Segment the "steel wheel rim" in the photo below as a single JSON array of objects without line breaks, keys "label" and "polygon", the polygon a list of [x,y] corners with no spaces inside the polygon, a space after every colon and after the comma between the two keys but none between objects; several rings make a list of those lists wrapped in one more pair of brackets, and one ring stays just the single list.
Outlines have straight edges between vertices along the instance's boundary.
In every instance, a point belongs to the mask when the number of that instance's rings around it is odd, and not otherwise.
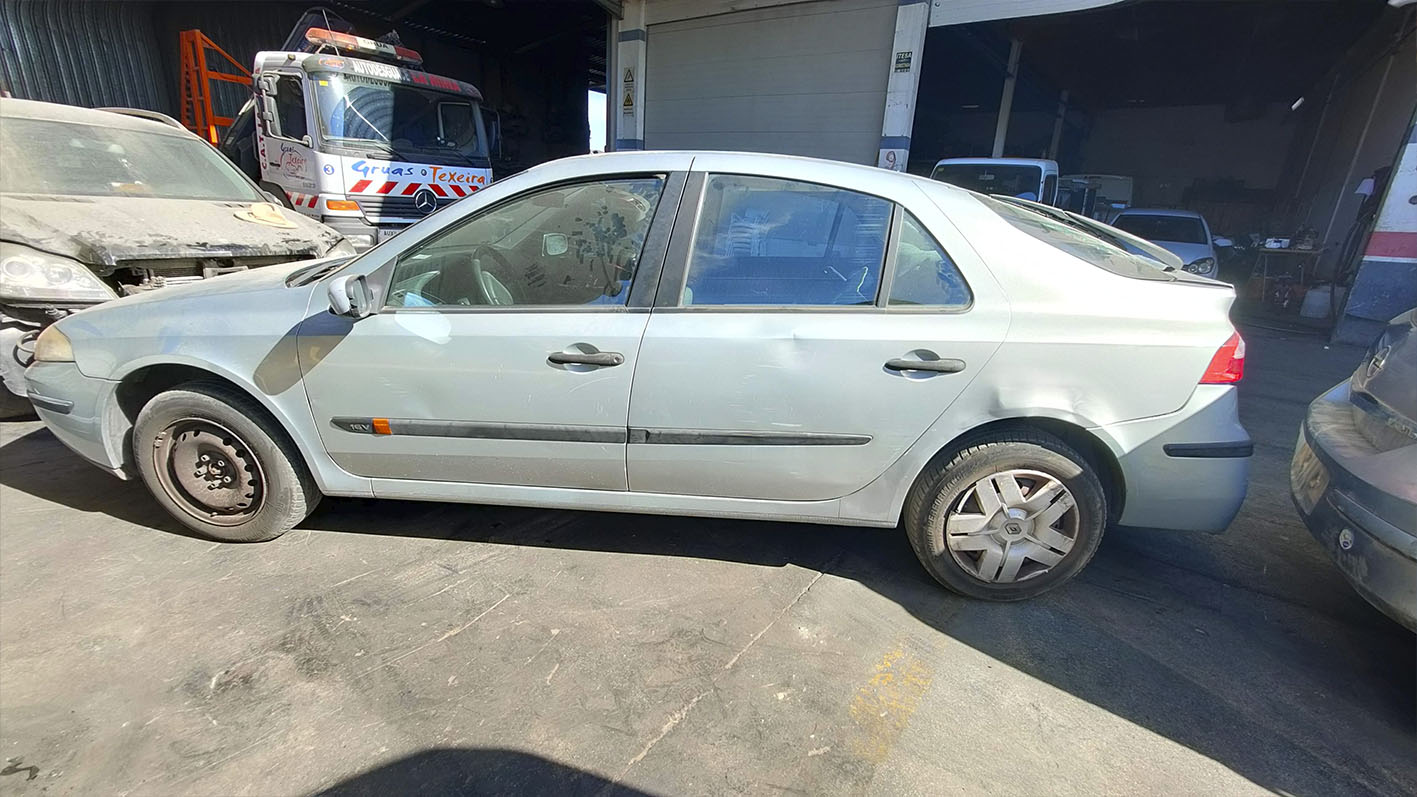
[{"label": "steel wheel rim", "polygon": [[209,419],[188,417],[170,423],[154,438],[153,465],[158,481],[168,497],[186,513],[203,522],[220,526],[240,526],[260,512],[267,494],[266,480],[259,460],[241,437],[226,427]]},{"label": "steel wheel rim", "polygon": [[1061,563],[1076,545],[1080,521],[1075,498],[1059,478],[1036,470],[1014,469],[995,473],[978,480],[958,497],[945,517],[944,530],[945,544],[955,562],[973,577],[983,582],[998,584],[1014,583],[1043,575]]}]

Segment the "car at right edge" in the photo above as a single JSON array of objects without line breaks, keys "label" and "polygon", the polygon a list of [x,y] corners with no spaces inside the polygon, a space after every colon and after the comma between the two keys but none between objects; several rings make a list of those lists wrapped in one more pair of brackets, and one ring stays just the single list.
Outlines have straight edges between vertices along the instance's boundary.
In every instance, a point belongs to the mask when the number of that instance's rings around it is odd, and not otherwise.
[{"label": "car at right edge", "polygon": [[1291,490],[1294,503],[1314,537],[1325,547],[1344,576],[1366,600],[1411,630],[1417,631],[1417,311],[1416,307],[1392,320],[1368,351],[1351,377],[1312,401],[1302,426],[1291,465]]}]

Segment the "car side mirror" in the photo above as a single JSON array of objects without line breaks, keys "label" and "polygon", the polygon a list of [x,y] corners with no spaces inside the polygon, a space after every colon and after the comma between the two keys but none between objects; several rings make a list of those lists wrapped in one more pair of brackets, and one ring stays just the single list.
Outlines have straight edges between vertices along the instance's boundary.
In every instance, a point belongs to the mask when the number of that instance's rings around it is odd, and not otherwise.
[{"label": "car side mirror", "polygon": [[373,300],[364,275],[342,275],[332,279],[327,288],[328,298],[331,312],[337,315],[358,319],[368,316],[372,313]]},{"label": "car side mirror", "polygon": [[1227,237],[1221,236],[1217,236],[1213,238],[1213,244],[1217,246],[1224,247],[1233,246],[1233,241]]},{"label": "car side mirror", "polygon": [[569,243],[566,235],[559,233],[548,233],[543,235],[543,255],[554,257],[564,255],[569,249]]}]

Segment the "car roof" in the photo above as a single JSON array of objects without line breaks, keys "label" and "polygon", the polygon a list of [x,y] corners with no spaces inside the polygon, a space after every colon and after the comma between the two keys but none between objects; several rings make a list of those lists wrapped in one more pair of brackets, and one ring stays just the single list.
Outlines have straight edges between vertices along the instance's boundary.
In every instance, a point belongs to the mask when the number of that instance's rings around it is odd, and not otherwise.
[{"label": "car roof", "polygon": [[[563,165],[595,164],[597,172],[659,168],[668,162],[695,159],[692,171],[722,171],[731,161],[732,169],[752,175],[755,167],[766,169],[774,164],[810,165],[823,182],[847,186],[879,180],[896,180],[918,184],[928,190],[941,190],[966,195],[971,194],[968,190],[921,176],[860,164],[802,156],[771,153],[712,150],[636,150],[595,153],[568,157],[550,161],[527,170],[529,172],[544,170]],[[863,187],[863,191],[870,193],[869,188]]]},{"label": "car roof", "polygon": [[129,113],[92,109],[62,104],[14,98],[0,98],[0,118],[22,118],[97,126],[173,136],[196,137],[187,130],[173,127],[168,124],[136,116]]},{"label": "car roof", "polygon": [[1057,162],[1049,159],[1011,158],[965,157],[963,158],[950,158],[939,160],[935,165],[950,164],[981,164],[1038,166],[1046,169],[1057,170]]},{"label": "car roof", "polygon": [[1126,208],[1119,212],[1118,216],[1127,215],[1145,215],[1179,217],[1201,219],[1203,218],[1201,214],[1195,211],[1180,209],[1156,208]]}]

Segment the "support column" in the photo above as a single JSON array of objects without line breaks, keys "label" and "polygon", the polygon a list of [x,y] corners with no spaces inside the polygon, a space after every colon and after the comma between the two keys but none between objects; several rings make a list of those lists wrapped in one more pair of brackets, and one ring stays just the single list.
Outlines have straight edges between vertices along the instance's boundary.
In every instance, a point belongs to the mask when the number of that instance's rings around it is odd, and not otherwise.
[{"label": "support column", "polygon": [[1012,39],[1011,44],[1006,76],[1003,88],[994,141],[991,157],[998,158],[1003,157],[1017,77],[1019,63],[1021,54],[1022,42],[1018,39]]},{"label": "support column", "polygon": [[612,100],[615,96],[615,85],[618,63],[618,36],[620,28],[619,18],[607,10],[605,54],[606,61],[605,82],[606,97],[605,110],[605,138],[604,151],[608,152],[615,151],[619,125],[620,110]]},{"label": "support column", "polygon": [[1404,145],[1400,150],[1375,222],[1345,304],[1333,334],[1334,341],[1364,345],[1370,343],[1391,318],[1417,305],[1417,146],[1417,115],[1415,113]]},{"label": "support column", "polygon": [[1054,126],[1047,155],[1048,159],[1056,161],[1060,146],[1061,138],[1067,112],[1069,93],[1065,88],[1060,93],[1059,102],[1057,108]]},{"label": "support column", "polygon": [[930,4],[925,0],[899,0],[887,88],[881,140],[878,155],[878,167],[901,172],[906,171],[926,33],[928,26]]},{"label": "support column", "polygon": [[645,24],[645,12],[646,0],[625,0],[623,17],[619,24],[615,72],[607,81],[616,89],[607,96],[608,111],[617,117],[614,150],[645,150],[644,102],[645,97],[647,42],[647,28]]}]

